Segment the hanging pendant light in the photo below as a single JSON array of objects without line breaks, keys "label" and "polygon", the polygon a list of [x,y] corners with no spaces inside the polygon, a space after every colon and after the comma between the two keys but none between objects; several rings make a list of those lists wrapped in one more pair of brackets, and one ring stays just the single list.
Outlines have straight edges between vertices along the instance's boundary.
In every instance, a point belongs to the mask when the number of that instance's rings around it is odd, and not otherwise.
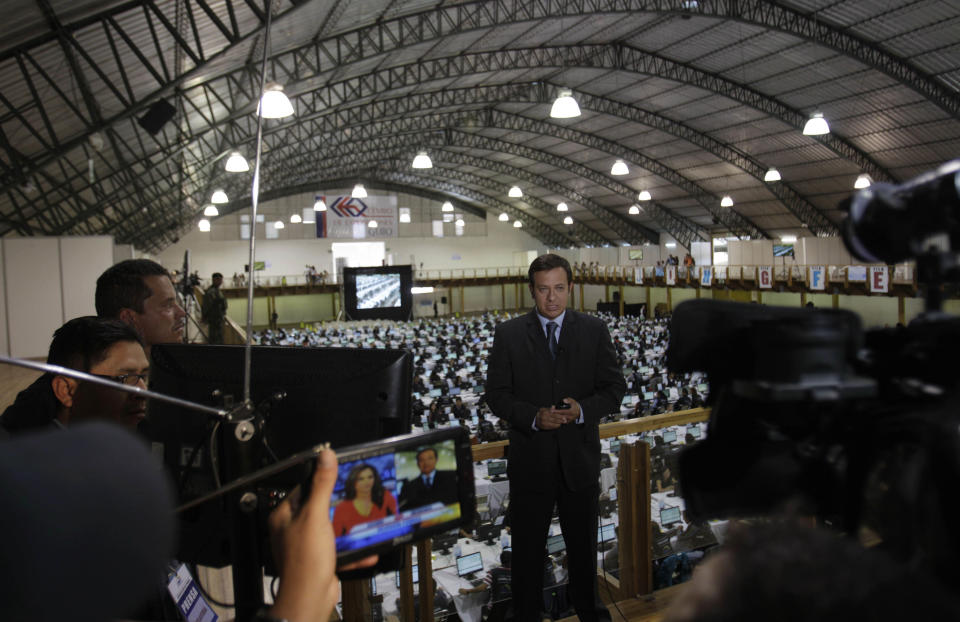
[{"label": "hanging pendant light", "polygon": [[243,155],[236,151],[234,151],[229,156],[225,164],[225,170],[228,172],[232,172],[236,173],[249,171],[249,166],[247,161]]},{"label": "hanging pendant light", "polygon": [[779,172],[775,167],[772,167],[766,171],[763,180],[767,182],[781,181],[781,176]]},{"label": "hanging pendant light", "polygon": [[872,178],[866,174],[862,174],[857,177],[854,186],[855,189],[864,189],[870,187],[872,183]]},{"label": "hanging pendant light", "polygon": [[728,195],[724,195],[721,200],[720,207],[732,207],[734,204],[733,198]]},{"label": "hanging pendant light", "polygon": [[523,194],[519,186],[514,185],[510,188],[508,193],[508,197],[513,198],[522,198]]},{"label": "hanging pendant light", "polygon": [[313,209],[315,212],[319,212],[326,211],[327,208],[323,200],[318,198],[314,204]]},{"label": "hanging pendant light", "polygon": [[210,221],[205,218],[198,220],[198,229],[202,232],[209,232],[211,228]]},{"label": "hanging pendant light", "polygon": [[520,228],[522,227],[522,223],[519,219],[514,221],[513,226],[515,228]]},{"label": "hanging pendant light", "polygon": [[642,190],[638,195],[638,200],[641,201],[650,201],[652,198],[650,192],[646,190]]},{"label": "hanging pendant light", "polygon": [[570,118],[579,117],[581,113],[578,104],[572,95],[572,91],[564,89],[560,91],[559,95],[553,104],[550,113],[551,118]]},{"label": "hanging pendant light", "polygon": [[444,212],[453,212],[454,208],[451,202],[447,201],[446,201],[442,204],[441,211]]},{"label": "hanging pendant light", "polygon": [[229,202],[228,198],[223,189],[218,189],[213,192],[211,199],[211,202],[215,204],[225,204]]},{"label": "hanging pendant light", "polygon": [[368,228],[373,229],[377,228],[378,224],[376,220],[369,220],[367,224]]},{"label": "hanging pendant light", "polygon": [[573,221],[572,217],[568,215],[564,218],[563,223],[566,225],[572,225]]},{"label": "hanging pendant light", "polygon": [[289,220],[291,224],[298,224],[302,223],[302,217],[298,214],[295,213],[291,215]]},{"label": "hanging pendant light", "polygon": [[204,208],[203,215],[207,217],[214,217],[219,215],[218,209],[214,204],[209,204]]},{"label": "hanging pendant light", "polygon": [[816,135],[822,135],[830,133],[830,129],[827,121],[824,117],[822,113],[818,111],[813,113],[806,123],[803,129],[803,134],[811,136]]},{"label": "hanging pendant light", "polygon": [[285,223],[281,220],[277,220],[274,224],[275,229],[281,229],[285,228]]},{"label": "hanging pendant light", "polygon": [[413,160],[412,167],[416,169],[429,169],[433,167],[432,161],[425,151],[421,151]]},{"label": "hanging pendant light", "polygon": [[509,218],[508,214],[504,212],[500,214],[498,220],[501,222],[508,222]]},{"label": "hanging pendant light", "polygon": [[567,212],[568,210],[568,206],[565,202],[562,202],[558,203],[556,208],[558,212]]},{"label": "hanging pendant light", "polygon": [[355,185],[351,194],[352,198],[367,198],[367,192],[362,184],[357,184]]},{"label": "hanging pendant light", "polygon": [[631,205],[628,211],[629,215],[638,215],[640,214],[640,210],[639,206],[635,205]]},{"label": "hanging pendant light", "polygon": [[617,159],[611,168],[610,174],[616,176],[620,176],[627,175],[629,172],[628,166],[623,159]]},{"label": "hanging pendant light", "polygon": [[264,91],[257,108],[257,112],[264,118],[275,119],[285,118],[294,115],[294,110],[292,104],[286,95],[283,91],[283,86],[277,83],[272,82],[267,84]]}]

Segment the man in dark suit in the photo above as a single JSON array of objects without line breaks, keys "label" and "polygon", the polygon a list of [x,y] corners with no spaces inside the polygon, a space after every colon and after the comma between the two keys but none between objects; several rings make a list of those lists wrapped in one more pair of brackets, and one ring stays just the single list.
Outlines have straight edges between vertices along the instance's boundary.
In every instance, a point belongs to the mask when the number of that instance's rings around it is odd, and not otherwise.
[{"label": "man in dark suit", "polygon": [[498,326],[488,365],[486,399],[495,415],[510,423],[508,472],[511,496],[514,604],[519,621],[541,620],[543,584],[542,569],[547,534],[554,504],[558,506],[561,527],[569,557],[570,594],[580,621],[611,620],[598,596],[596,570],[596,540],[598,517],[600,445],[598,423],[606,413],[617,412],[626,387],[608,330],[601,320],[566,308],[573,276],[568,261],[550,253],[535,259],[528,270],[530,290],[537,309]]},{"label": "man in dark suit", "polygon": [[405,482],[401,490],[398,507],[402,510],[429,505],[438,501],[446,505],[458,502],[458,491],[455,472],[451,471],[435,470],[438,457],[436,449],[432,447],[427,447],[420,450],[417,455],[417,463],[420,471],[420,475]]}]

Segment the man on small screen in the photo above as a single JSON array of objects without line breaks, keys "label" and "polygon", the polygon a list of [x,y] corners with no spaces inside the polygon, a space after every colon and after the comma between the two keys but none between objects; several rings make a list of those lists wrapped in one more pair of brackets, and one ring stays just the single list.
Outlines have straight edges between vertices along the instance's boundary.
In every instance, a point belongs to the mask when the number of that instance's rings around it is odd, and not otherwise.
[{"label": "man on small screen", "polygon": [[406,481],[403,486],[400,494],[399,505],[401,510],[430,505],[438,501],[446,505],[458,503],[458,493],[455,472],[447,470],[436,470],[438,454],[434,447],[427,447],[420,450],[417,454],[417,464],[420,472],[419,476]]}]

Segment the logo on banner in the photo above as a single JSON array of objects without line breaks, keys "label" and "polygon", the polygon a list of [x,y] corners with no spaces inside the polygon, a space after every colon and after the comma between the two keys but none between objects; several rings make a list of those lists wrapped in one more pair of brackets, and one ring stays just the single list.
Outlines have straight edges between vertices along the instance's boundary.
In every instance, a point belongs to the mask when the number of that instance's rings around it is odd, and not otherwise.
[{"label": "logo on banner", "polygon": [[826,282],[826,271],[824,266],[810,266],[808,273],[808,283],[809,289],[821,291],[825,290]]},{"label": "logo on banner", "polygon": [[888,266],[869,266],[869,275],[870,291],[873,293],[887,293],[889,288],[888,271]]},{"label": "logo on banner", "polygon": [[357,198],[340,196],[327,208],[341,218],[357,218],[362,217],[368,208],[367,204],[362,200]]},{"label": "logo on banner", "polygon": [[771,288],[773,283],[773,270],[771,266],[760,266],[758,269],[757,279],[759,288]]},{"label": "logo on banner", "polygon": [[676,285],[677,268],[674,264],[666,266],[665,274],[666,284],[669,285]]},{"label": "logo on banner", "polygon": [[[347,196],[340,196],[332,201],[327,201],[325,195],[319,194],[315,198],[324,200],[327,206],[327,210],[317,213],[316,226],[316,235],[320,238],[332,238],[353,239],[395,237],[397,233],[398,208],[396,196],[369,196],[366,200]],[[376,226],[369,227],[372,221],[376,221]]]},{"label": "logo on banner", "polygon": [[701,268],[700,281],[701,287],[711,287],[712,281],[713,271],[711,267],[705,266]]}]

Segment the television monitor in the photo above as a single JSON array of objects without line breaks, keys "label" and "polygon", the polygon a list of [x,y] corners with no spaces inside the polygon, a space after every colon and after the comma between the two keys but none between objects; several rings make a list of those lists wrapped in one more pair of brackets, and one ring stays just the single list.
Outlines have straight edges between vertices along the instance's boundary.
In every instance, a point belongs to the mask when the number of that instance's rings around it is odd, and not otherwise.
[{"label": "television monitor", "polygon": [[[415,586],[419,580],[418,565],[413,563],[412,568],[412,582]],[[400,587],[401,578],[401,574],[398,570],[395,574],[395,579],[396,587]]]},{"label": "television monitor", "polygon": [[773,257],[795,257],[794,245],[792,244],[773,244]]},{"label": "television monitor", "polygon": [[643,396],[644,400],[649,401],[654,399],[656,395],[652,392],[644,392]]},{"label": "television monitor", "polygon": [[507,465],[506,461],[491,460],[487,464],[487,470],[488,476],[492,476],[490,477],[501,475],[505,473],[507,469]]},{"label": "television monitor", "polygon": [[437,550],[442,550],[449,551],[449,549],[455,545],[458,539],[458,534],[457,530],[452,532],[446,533],[437,536],[433,538],[433,548]]},{"label": "television monitor", "polygon": [[[336,448],[411,432],[411,411],[412,357],[403,350],[253,346],[251,353],[251,401],[266,408],[266,441],[278,460],[327,441]],[[244,351],[242,346],[159,344],[153,347],[149,382],[152,390],[202,404],[220,406],[215,390],[239,403],[242,398]],[[162,402],[150,401],[143,430],[150,440],[163,446],[164,462],[173,474],[181,504],[210,492],[217,487],[210,457],[211,420],[193,411]],[[226,541],[228,527],[221,504],[208,503],[181,515],[180,560],[216,566],[232,563]],[[291,488],[299,482],[300,474],[293,469],[275,476],[263,485]],[[266,465],[268,452],[262,451],[261,462],[248,465],[251,471]]]},{"label": "television monitor", "polygon": [[451,387],[449,391],[450,396],[456,396],[461,394],[461,388],[457,387]]},{"label": "television monitor", "polygon": [[609,494],[609,499],[612,501],[616,501],[618,497],[617,489],[614,487],[610,489]]},{"label": "television monitor", "polygon": [[565,541],[561,533],[560,535],[549,536],[546,543],[546,550],[547,554],[556,554],[565,550]]},{"label": "television monitor", "polygon": [[462,577],[470,575],[483,569],[483,564],[480,551],[463,556],[457,557],[456,562],[458,576]]},{"label": "television monitor", "polygon": [[687,433],[691,435],[693,438],[698,439],[701,437],[701,430],[699,425],[695,425],[687,427]]},{"label": "television monitor", "polygon": [[609,445],[609,449],[610,453],[615,455],[619,454],[621,443],[620,439],[611,439]]},{"label": "television monitor", "polygon": [[358,268],[347,267],[343,268],[343,291],[344,311],[347,318],[356,320],[369,319],[387,319],[401,321],[410,319],[412,310],[412,267],[408,265],[394,266],[362,267]]},{"label": "television monitor", "polygon": [[[477,539],[485,541],[492,542],[497,536],[501,530],[500,526],[495,524],[490,521],[481,521],[477,527]],[[480,504],[478,498],[478,507]]]},{"label": "television monitor", "polygon": [[679,507],[667,507],[660,510],[660,522],[661,526],[667,526],[681,521],[681,511]]},{"label": "television monitor", "polygon": [[430,397],[440,397],[442,393],[442,389],[436,388],[438,389],[430,389],[428,393],[429,398]]},{"label": "television monitor", "polygon": [[654,448],[656,444],[655,441],[655,437],[651,436],[649,436],[644,439],[651,448]]},{"label": "television monitor", "polygon": [[616,539],[615,525],[614,523],[609,523],[598,526],[598,543],[607,542]]},{"label": "television monitor", "polygon": [[708,389],[708,384],[706,383],[701,383],[696,386],[698,392],[703,393],[705,393]]},{"label": "television monitor", "polygon": [[669,444],[675,442],[677,438],[677,434],[675,430],[665,430],[662,436],[665,444]]}]

